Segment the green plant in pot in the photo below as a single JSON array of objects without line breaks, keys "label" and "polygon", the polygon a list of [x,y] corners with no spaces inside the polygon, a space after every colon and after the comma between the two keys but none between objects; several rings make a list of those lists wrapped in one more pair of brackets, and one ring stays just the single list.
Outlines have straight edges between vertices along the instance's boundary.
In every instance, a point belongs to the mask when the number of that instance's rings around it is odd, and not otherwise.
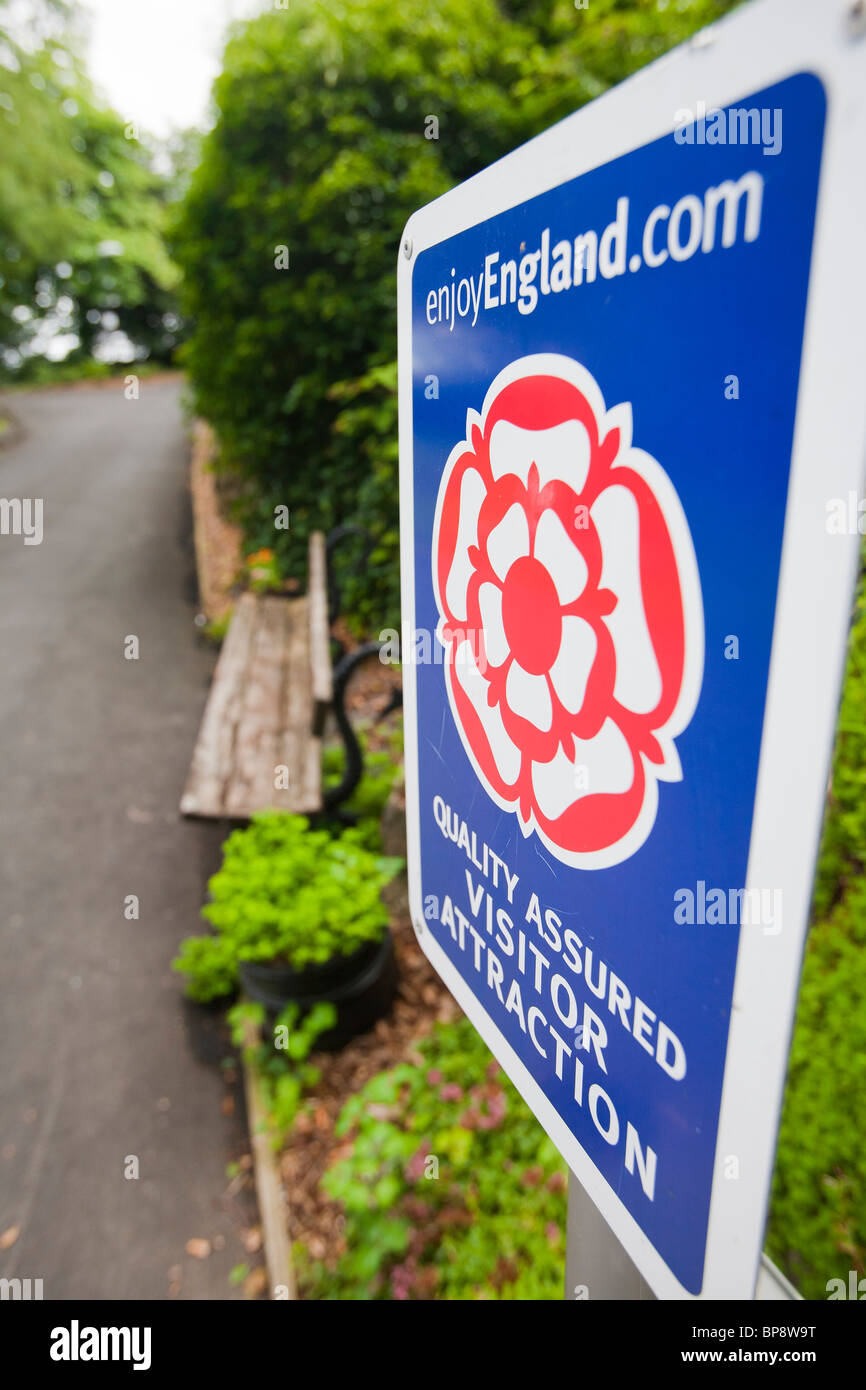
[{"label": "green plant in pot", "polygon": [[241,983],[246,993],[275,1014],[293,1001],[305,1012],[323,999],[337,1005],[338,1024],[318,1041],[320,1046],[336,1046],[371,1025],[388,1008],[394,993],[395,969],[387,913],[380,895],[383,887],[402,865],[400,860],[377,855],[364,845],[362,832],[350,828],[335,836],[325,829],[312,829],[305,817],[272,811],[258,813],[246,828],[234,831],[224,844],[222,868],[210,879],[210,899],[201,913],[216,931],[184,940],[173,966],[187,977],[188,994],[203,1003],[233,994]]}]

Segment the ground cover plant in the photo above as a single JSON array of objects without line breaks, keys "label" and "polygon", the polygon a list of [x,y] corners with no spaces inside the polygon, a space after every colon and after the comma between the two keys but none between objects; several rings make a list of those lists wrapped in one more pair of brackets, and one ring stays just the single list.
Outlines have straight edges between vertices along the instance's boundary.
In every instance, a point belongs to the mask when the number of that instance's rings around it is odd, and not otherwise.
[{"label": "ground cover plant", "polygon": [[233,1042],[249,1066],[254,1069],[263,1088],[263,1096],[273,1146],[278,1147],[282,1138],[288,1134],[303,1106],[307,1096],[321,1078],[321,1068],[309,1059],[318,1038],[337,1022],[337,1008],[329,1001],[318,1001],[304,1016],[296,1003],[289,1003],[270,1023],[263,1005],[253,1001],[241,1000],[230,1009],[227,1016]]},{"label": "ground cover plant", "polygon": [[561,1299],[564,1267],[565,1168],[556,1150],[471,1025],[463,1018],[454,1023],[439,1025],[414,1048],[410,1058],[376,1076],[345,1104],[335,1130],[348,1150],[322,1179],[327,1193],[343,1205],[345,1254],[335,1263],[310,1261],[303,1249],[298,1251],[306,1297],[333,1299]]}]

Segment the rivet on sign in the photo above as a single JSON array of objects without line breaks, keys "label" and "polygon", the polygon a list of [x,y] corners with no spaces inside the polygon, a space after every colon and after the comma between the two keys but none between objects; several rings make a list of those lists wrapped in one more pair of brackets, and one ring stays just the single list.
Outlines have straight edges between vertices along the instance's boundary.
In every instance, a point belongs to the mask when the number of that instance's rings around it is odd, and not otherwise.
[{"label": "rivet on sign", "polygon": [[403,252],[404,256],[407,260],[411,258],[413,248],[413,244],[411,238],[407,238],[403,244]]},{"label": "rivet on sign", "polygon": [[849,34],[853,37],[862,37],[866,32],[866,0],[855,0],[848,13],[848,26]]}]

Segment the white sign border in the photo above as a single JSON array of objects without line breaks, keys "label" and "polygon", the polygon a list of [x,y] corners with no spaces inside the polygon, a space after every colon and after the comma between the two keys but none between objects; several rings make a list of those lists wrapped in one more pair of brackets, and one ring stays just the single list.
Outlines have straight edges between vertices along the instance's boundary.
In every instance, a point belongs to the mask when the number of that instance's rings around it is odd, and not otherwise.
[{"label": "white sign border", "polygon": [[[866,180],[862,175],[866,138],[866,36],[852,32],[849,0],[755,0],[410,217],[398,257],[401,556],[404,625],[415,623],[411,276],[419,252],[671,132],[682,108],[724,107],[801,71],[814,73],[825,86],[827,112],[778,595],[746,886],[782,888],[783,930],[776,937],[743,927],[735,978],[702,1289],[696,1297],[684,1288],[570,1132],[425,925],[420,894],[418,740],[415,666],[404,665],[405,758],[410,904],[414,928],[426,955],[517,1086],[654,1291],[661,1298],[752,1299],[755,1291],[780,1110],[837,714],[859,550],[859,536],[827,535],[826,500],[861,492],[866,474],[866,273],[862,241],[866,218]],[[739,1161],[739,1179],[725,1180],[723,1163],[730,1154]]]}]

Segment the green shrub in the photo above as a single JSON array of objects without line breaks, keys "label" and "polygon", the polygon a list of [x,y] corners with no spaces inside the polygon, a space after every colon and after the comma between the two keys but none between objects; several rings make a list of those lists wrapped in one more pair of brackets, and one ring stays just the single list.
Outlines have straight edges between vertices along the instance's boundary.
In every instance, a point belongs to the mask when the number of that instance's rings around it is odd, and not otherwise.
[{"label": "green shrub", "polygon": [[254,816],[249,826],[231,833],[223,848],[223,867],[209,880],[211,899],[201,912],[216,930],[216,935],[192,936],[182,943],[173,967],[188,977],[188,994],[202,1003],[234,992],[238,981],[239,961],[280,962],[297,969],[354,951],[363,942],[381,940],[389,920],[379,893],[401,862],[377,856],[364,846],[362,832],[352,828],[335,837],[326,830],[312,830],[304,817],[269,810]]},{"label": "green shrub", "polygon": [[806,1298],[825,1298],[828,1279],[847,1276],[848,1269],[866,1270],[866,1146],[863,1141],[863,1118],[866,1113],[866,884],[863,879],[866,847],[866,580],[861,576],[852,629],[833,762],[833,773],[820,854],[778,1145],[767,1241],[768,1251]]},{"label": "green shrub", "polygon": [[792,1048],[784,1116],[778,1144],[768,1251],[806,1298],[825,1298],[828,1279],[847,1276],[848,1269],[866,1270],[866,1146],[863,1141],[863,1118],[866,1113],[866,885],[861,882],[845,901],[812,927]]},{"label": "green shrub", "polygon": [[813,904],[813,918],[821,917],[841,897],[852,882],[862,876],[866,862],[866,579],[861,575],[850,634],[846,672],[839,715],[833,761],[832,780],[820,851]]},{"label": "green shrub", "polygon": [[309,1297],[337,1299],[562,1299],[564,1268],[565,1170],[558,1153],[468,1021],[439,1026],[418,1046],[419,1062],[402,1064],[375,1077],[343,1107],[335,1133],[354,1136],[351,1155],[338,1162],[323,1178],[324,1189],[343,1204],[347,1252],[334,1270],[310,1262],[299,1252]]},{"label": "green shrub", "polygon": [[[240,506],[249,546],[275,548],[282,572],[303,578],[309,530],[358,521],[372,533],[376,547],[363,567],[349,544],[336,555],[346,609],[372,631],[399,626],[399,580],[396,405],[396,260],[402,228],[412,212],[594,97],[728,9],[732,0],[681,0],[661,10],[655,0],[593,0],[587,12],[576,15],[572,4],[484,0],[406,0],[398,6],[390,0],[293,0],[286,11],[266,13],[234,31],[214,92],[216,116],[175,228],[174,252],[183,272],[183,306],[193,328],[184,359],[193,381],[196,409],[215,425],[226,463],[247,481]],[[274,531],[274,506],[291,506],[292,531]],[[430,138],[429,115],[438,119],[437,138]]]}]

